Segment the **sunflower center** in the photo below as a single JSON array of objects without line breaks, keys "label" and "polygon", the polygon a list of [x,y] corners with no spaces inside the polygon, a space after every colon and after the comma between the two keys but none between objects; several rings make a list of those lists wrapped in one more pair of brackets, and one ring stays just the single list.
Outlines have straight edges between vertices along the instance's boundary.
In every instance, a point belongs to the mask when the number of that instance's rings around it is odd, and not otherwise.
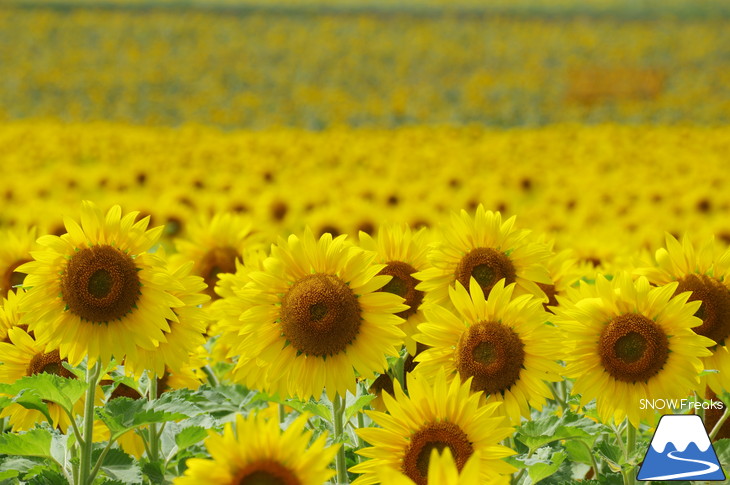
[{"label": "sunflower center", "polygon": [[472,444],[465,432],[456,424],[444,421],[430,424],[416,432],[411,436],[409,445],[405,452],[402,465],[402,472],[418,485],[427,485],[428,467],[432,450],[436,448],[440,452],[449,447],[459,472],[474,451]]},{"label": "sunflower center", "polygon": [[471,326],[461,337],[456,349],[456,366],[463,379],[473,377],[471,388],[474,392],[483,391],[488,394],[506,391],[518,381],[525,358],[524,344],[517,333],[510,327],[497,322],[480,322]]},{"label": "sunflower center", "polygon": [[238,473],[231,482],[232,485],[302,485],[300,479],[288,468],[276,461],[270,460],[262,460],[250,464]]},{"label": "sunflower center", "polygon": [[282,299],[281,320],[283,333],[286,338],[299,352],[309,355],[321,356],[334,355],[343,351],[357,336],[361,324],[360,309],[357,299],[348,286],[337,276],[325,274],[314,274],[306,276],[295,282]]},{"label": "sunflower center", "polygon": [[424,294],[422,291],[416,289],[416,285],[420,282],[411,275],[417,271],[410,265],[404,262],[398,261],[391,261],[378,273],[384,275],[391,275],[392,279],[380,291],[392,293],[397,295],[405,299],[405,303],[409,308],[397,314],[401,318],[406,319],[416,313],[423,300]]},{"label": "sunflower center", "polygon": [[236,269],[235,262],[237,258],[240,258],[240,254],[232,247],[216,247],[207,252],[200,261],[199,266],[199,275],[202,276],[207,286],[206,293],[213,299],[218,299],[219,297],[214,290],[216,284],[220,273],[235,273]]},{"label": "sunflower center", "polygon": [[468,291],[470,279],[473,276],[487,297],[492,288],[499,280],[504,278],[506,284],[514,283],[516,276],[516,271],[510,259],[503,253],[492,248],[475,248],[465,255],[459,262],[456,269],[456,278]]},{"label": "sunflower center", "polygon": [[14,287],[22,285],[26,274],[24,273],[14,271],[21,265],[31,260],[24,259],[24,260],[17,261],[7,267],[0,281],[0,288],[4,292],[0,297],[5,297],[8,292],[13,291]]},{"label": "sunflower center", "polygon": [[552,284],[537,283],[538,287],[544,292],[548,299],[548,302],[542,304],[546,312],[553,313],[548,307],[551,306],[558,306],[558,302],[556,297],[557,293],[555,286]]},{"label": "sunflower center", "polygon": [[140,294],[140,282],[137,268],[134,261],[130,256],[111,246],[105,245],[82,249],[71,257],[61,278],[61,293],[68,310],[83,319],[97,323],[120,319],[135,308]]},{"label": "sunflower center", "polygon": [[698,327],[693,328],[695,333],[710,338],[720,345],[724,345],[726,340],[730,334],[730,291],[719,280],[705,275],[689,274],[680,279],[675,294],[687,291],[693,292],[687,301],[702,301],[701,306],[695,314],[703,323]]},{"label": "sunflower center", "polygon": [[62,365],[65,359],[61,360],[58,349],[48,353],[43,353],[34,355],[29,364],[27,370],[27,375],[30,376],[43,373],[58,375],[65,378],[76,378],[76,376]]},{"label": "sunflower center", "polygon": [[599,340],[599,352],[601,363],[605,369],[614,379],[625,382],[645,382],[658,373],[663,367],[668,357],[669,349],[668,337],[662,328],[652,320],[640,314],[629,313],[615,317],[604,327]]}]

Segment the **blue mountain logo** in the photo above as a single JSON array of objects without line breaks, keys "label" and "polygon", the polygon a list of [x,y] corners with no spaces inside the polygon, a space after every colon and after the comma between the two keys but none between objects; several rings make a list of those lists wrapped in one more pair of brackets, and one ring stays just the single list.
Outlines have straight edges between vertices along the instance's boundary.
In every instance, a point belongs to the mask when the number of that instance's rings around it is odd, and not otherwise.
[{"label": "blue mountain logo", "polygon": [[711,442],[700,417],[696,415],[664,415],[660,420],[636,479],[641,481],[656,480],[687,480],[720,481],[725,480],[725,476]]}]

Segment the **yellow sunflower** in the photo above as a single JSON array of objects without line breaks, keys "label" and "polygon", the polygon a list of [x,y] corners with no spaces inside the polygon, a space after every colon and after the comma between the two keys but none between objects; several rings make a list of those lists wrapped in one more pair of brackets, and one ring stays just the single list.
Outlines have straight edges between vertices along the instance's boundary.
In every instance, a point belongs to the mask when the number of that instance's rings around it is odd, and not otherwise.
[{"label": "yellow sunflower", "polygon": [[[427,483],[442,485],[472,485],[480,483],[481,474],[480,469],[480,452],[474,452],[460,471],[457,466],[451,453],[450,448],[446,447],[441,454],[437,448],[432,449],[429,462]],[[391,485],[416,485],[418,484],[400,472],[388,467],[384,467],[378,471],[380,483]],[[510,482],[510,477],[506,475],[502,475],[493,478],[490,484],[505,484]]]},{"label": "yellow sunflower", "polygon": [[507,284],[517,283],[517,294],[529,293],[541,299],[547,298],[538,284],[553,285],[546,266],[550,253],[544,244],[532,241],[530,231],[514,229],[515,216],[503,222],[500,212],[487,211],[480,204],[473,219],[464,209],[460,214],[452,213],[450,225],[442,229],[442,242],[434,247],[428,254],[432,267],[413,275],[422,282],[415,288],[425,292],[427,301],[442,304],[448,303],[449,289],[458,282],[468,289],[470,279],[474,277],[484,293],[488,294],[497,281],[505,279]]},{"label": "yellow sunflower", "polygon": [[68,233],[61,236],[43,236],[37,241],[44,249],[32,253],[35,260],[17,268],[27,274],[24,285],[30,288],[21,308],[24,312],[23,320],[40,340],[47,340],[52,348],[58,348],[62,358],[68,358],[71,365],[76,366],[88,355],[90,365],[99,360],[106,364],[113,356],[121,361],[125,355],[133,360],[139,349],[154,350],[165,338],[165,332],[171,331],[168,322],[177,322],[178,318],[173,309],[185,304],[168,290],[180,286],[164,269],[164,260],[147,252],[159,238],[163,227],[147,230],[148,217],[135,223],[136,211],[122,217],[120,206],[111,207],[105,217],[93,203],[84,201],[81,211],[81,225],[69,217],[64,222]]},{"label": "yellow sunflower", "polygon": [[281,432],[278,420],[272,419],[266,420],[259,416],[251,414],[246,418],[237,415],[235,431],[228,422],[221,436],[211,431],[205,443],[212,459],[192,458],[187,461],[187,469],[184,476],[175,479],[173,483],[180,485],[197,485],[203,483],[213,485],[266,484],[321,485],[334,475],[335,471],[329,467],[339,446],[325,448],[326,434],[321,435],[310,444],[312,432],[303,430],[308,418],[306,414],[301,416],[291,423],[285,431]]},{"label": "yellow sunflower", "polygon": [[458,313],[454,314],[446,308],[434,305],[426,309],[426,322],[420,325],[416,340],[430,347],[415,359],[420,362],[416,370],[426,376],[434,375],[442,365],[449,376],[458,373],[462,380],[471,379],[471,391],[483,391],[487,402],[504,402],[499,411],[507,416],[514,425],[519,424],[521,416],[530,417],[530,406],[539,409],[552,394],[546,381],[560,381],[561,368],[555,361],[561,358],[558,329],[545,323],[548,316],[539,300],[528,294],[513,298],[515,283],[504,287],[504,280],[497,281],[486,300],[478,282],[471,277],[469,294],[459,282],[450,291],[451,300]]},{"label": "yellow sunflower", "polygon": [[514,454],[512,450],[497,443],[511,435],[514,429],[505,425],[503,416],[493,416],[500,403],[480,404],[480,393],[471,393],[469,380],[462,384],[459,375],[449,381],[444,370],[438,370],[431,386],[423,377],[409,374],[407,378],[409,396],[405,395],[399,384],[395,383],[394,398],[387,394],[382,394],[389,414],[377,411],[365,411],[381,428],[363,428],[356,430],[358,435],[373,446],[359,450],[358,453],[371,459],[352,467],[350,471],[361,474],[352,485],[379,484],[378,475],[382,469],[387,467],[401,472],[419,485],[428,484],[429,460],[433,449],[441,451],[449,447],[460,472],[474,452],[480,452],[480,481],[474,483],[492,483],[501,481],[500,475],[513,473],[516,469],[501,459]]},{"label": "yellow sunflower", "polygon": [[214,291],[220,273],[234,273],[236,269],[236,261],[243,259],[244,253],[249,247],[253,247],[253,239],[252,225],[249,219],[233,213],[218,213],[211,220],[200,219],[192,221],[188,230],[188,238],[175,238],[175,246],[181,257],[195,262],[193,273],[203,278],[207,286],[206,293],[214,300],[220,297]]},{"label": "yellow sunflower", "polygon": [[[2,356],[2,365],[0,365],[0,382],[10,384],[23,377],[44,373],[51,373],[67,378],[77,378],[74,374],[69,371],[62,365],[65,360],[60,357],[57,349],[46,352],[46,345],[42,342],[37,341],[22,328],[16,326],[8,329],[8,342],[0,342],[0,356]],[[11,404],[2,410],[0,418],[9,417],[9,423],[14,431],[28,430],[34,427],[36,423],[46,421],[46,417],[39,411],[25,408],[18,404]],[[68,416],[59,405],[49,402],[47,406],[52,422],[52,426],[58,427],[64,434],[71,423]],[[77,415],[83,413],[83,397],[73,405]],[[102,396],[97,394],[96,402],[100,405],[102,401]]]},{"label": "yellow sunflower", "polygon": [[692,328],[701,324],[701,320],[693,316],[700,306],[699,302],[687,302],[689,292],[675,296],[678,283],[674,282],[660,287],[651,287],[644,276],[634,282],[629,274],[624,272],[616,275],[610,280],[601,275],[596,278],[595,291],[585,291],[589,296],[574,303],[565,301],[553,309],[556,314],[554,320],[562,330],[566,349],[567,375],[575,379],[573,393],[581,395],[581,406],[596,398],[598,414],[604,422],[620,422],[627,417],[636,428],[642,419],[650,420],[654,412],[649,409],[641,410],[640,400],[657,398],[682,399],[699,387],[698,373],[703,369],[701,358],[711,354],[706,347],[715,343],[711,340],[693,333]]},{"label": "yellow sunflower", "polygon": [[[20,325],[21,314],[19,308],[19,303],[26,295],[25,291],[21,289],[17,293],[13,292],[8,292],[7,297],[2,299],[2,305],[0,308],[0,341],[10,342],[8,334],[9,329]],[[21,326],[26,330],[27,330],[27,326]]]},{"label": "yellow sunflower", "polygon": [[15,287],[22,284],[25,276],[23,272],[18,271],[18,267],[27,262],[32,261],[31,252],[35,247],[36,233],[36,228],[32,228],[23,231],[19,230],[7,230],[0,232],[0,297],[5,297]]},{"label": "yellow sunflower", "polygon": [[730,333],[730,249],[719,250],[712,239],[696,249],[688,237],[684,236],[681,243],[670,234],[665,234],[666,248],[661,248],[656,252],[654,265],[638,268],[635,272],[646,276],[653,285],[662,285],[672,282],[678,283],[674,294],[691,291],[688,301],[697,301],[702,302],[695,315],[703,321],[701,325],[692,329],[695,333],[712,339],[716,344],[711,347],[712,355],[703,358],[704,368],[720,371],[705,376],[708,385],[717,395],[730,388],[730,350],[727,346]]},{"label": "yellow sunflower", "polygon": [[190,354],[205,343],[205,334],[208,318],[207,313],[201,308],[202,304],[208,301],[209,297],[201,292],[205,290],[206,286],[201,277],[190,274],[193,263],[189,263],[170,268],[170,278],[176,282],[176,286],[168,291],[184,305],[172,308],[179,321],[169,321],[170,331],[165,333],[165,341],[159,343],[157,347],[152,350],[140,349],[134,359],[127,359],[124,366],[129,372],[139,375],[145,370],[154,371],[157,376],[162,376],[166,371],[175,373],[187,367],[190,360]]},{"label": "yellow sunflower", "polygon": [[408,309],[398,314],[404,321],[402,329],[406,335],[405,344],[409,354],[414,355],[416,351],[416,343],[412,337],[417,329],[417,325],[423,321],[423,313],[420,307],[425,293],[415,288],[419,283],[412,274],[428,268],[426,237],[425,228],[414,232],[406,225],[384,225],[379,228],[376,242],[368,233],[359,232],[360,245],[363,249],[376,252],[376,263],[387,265],[378,273],[392,276],[392,278],[380,291],[394,293],[404,298]]},{"label": "yellow sunflower", "polygon": [[374,379],[374,372],[382,372],[387,366],[386,355],[397,356],[404,336],[399,327],[402,319],[396,314],[408,308],[399,296],[386,292],[378,292],[392,277],[378,274],[385,265],[373,264],[374,254],[346,244],[344,235],[333,239],[329,233],[316,240],[310,230],[306,230],[302,239],[293,235],[273,246],[271,256],[262,263],[266,271],[250,271],[247,276],[251,281],[240,295],[246,309],[239,316],[241,328],[237,335],[228,332],[223,337],[239,340],[232,345],[235,355],[244,356],[237,365],[244,373],[266,367],[268,382],[273,390],[283,395],[294,395],[303,399],[320,396],[324,389],[332,400],[337,393],[344,397],[346,390],[356,393],[355,371],[366,379]]}]

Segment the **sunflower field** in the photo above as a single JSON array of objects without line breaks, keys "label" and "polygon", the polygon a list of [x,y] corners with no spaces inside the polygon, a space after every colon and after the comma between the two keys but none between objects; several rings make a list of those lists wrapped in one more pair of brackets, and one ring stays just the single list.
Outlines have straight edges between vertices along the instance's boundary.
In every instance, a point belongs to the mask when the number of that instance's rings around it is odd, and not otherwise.
[{"label": "sunflower field", "polygon": [[[330,485],[617,484],[724,481],[730,466],[730,254],[730,6],[710,0],[493,0],[93,0],[7,0],[0,4],[0,484],[65,485],[171,484],[190,485]],[[702,421],[698,441],[686,430],[658,445],[662,416]]]}]

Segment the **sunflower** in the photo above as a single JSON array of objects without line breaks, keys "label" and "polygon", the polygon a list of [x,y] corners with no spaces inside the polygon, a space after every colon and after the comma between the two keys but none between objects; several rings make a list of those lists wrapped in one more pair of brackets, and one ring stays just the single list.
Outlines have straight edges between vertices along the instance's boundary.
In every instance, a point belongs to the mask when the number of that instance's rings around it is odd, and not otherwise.
[{"label": "sunflower", "polygon": [[90,365],[100,359],[103,365],[111,360],[112,355],[121,361],[125,355],[133,359],[139,349],[153,350],[161,342],[165,342],[165,332],[170,332],[169,322],[178,322],[174,309],[185,305],[168,290],[179,286],[164,269],[164,260],[147,252],[159,238],[162,228],[147,230],[148,217],[135,223],[136,211],[122,217],[120,206],[113,206],[104,217],[93,203],[84,201],[81,211],[81,225],[67,217],[64,222],[68,233],[61,236],[43,236],[37,241],[44,249],[32,253],[35,260],[17,268],[27,274],[24,285],[31,288],[21,307],[24,313],[21,323],[27,323],[40,340],[47,340],[51,348],[58,348],[61,358],[67,358],[72,366],[77,366],[87,354]]},{"label": "sunflower", "polygon": [[408,309],[398,314],[404,321],[402,328],[406,335],[405,344],[409,354],[414,355],[416,351],[416,343],[412,337],[417,329],[417,325],[423,321],[423,313],[420,307],[425,293],[415,288],[419,282],[412,275],[417,272],[425,270],[429,266],[427,258],[426,233],[424,229],[413,232],[408,226],[384,225],[379,228],[377,241],[365,232],[359,232],[360,246],[364,249],[376,252],[376,263],[387,265],[378,273],[392,276],[392,280],[379,290],[396,294],[404,298]]},{"label": "sunflower", "polygon": [[329,233],[316,240],[310,230],[306,230],[302,239],[292,235],[273,246],[271,256],[263,262],[266,271],[250,271],[247,276],[251,281],[240,295],[245,309],[239,316],[241,328],[237,336],[231,332],[222,336],[238,340],[233,352],[240,356],[257,356],[240,360],[238,366],[245,374],[267,366],[267,377],[273,391],[306,399],[312,396],[319,397],[324,388],[332,400],[337,392],[343,397],[348,389],[355,394],[355,368],[362,378],[373,379],[375,371],[382,372],[387,366],[386,355],[397,356],[404,336],[399,327],[402,319],[396,314],[408,309],[399,296],[386,292],[378,292],[392,277],[378,274],[385,266],[373,264],[374,254],[346,244],[344,235],[333,239]]},{"label": "sunflower", "polygon": [[7,297],[2,299],[2,306],[0,306],[0,341],[6,342],[10,342],[8,332],[12,327],[20,326],[25,330],[27,330],[27,326],[19,324],[21,316],[19,308],[19,303],[26,295],[25,291],[21,289],[17,293],[13,292],[8,292]]},{"label": "sunflower", "polygon": [[192,221],[188,230],[188,238],[175,238],[175,245],[180,257],[196,262],[192,272],[203,278],[207,286],[206,293],[214,300],[220,297],[214,291],[220,273],[234,273],[236,269],[236,261],[243,259],[244,251],[254,246],[254,241],[251,222],[242,216],[230,213],[219,213],[209,220],[200,219]]},{"label": "sunflower", "polygon": [[701,324],[701,320],[693,315],[700,306],[700,302],[687,302],[690,293],[676,294],[677,282],[653,288],[644,276],[634,282],[626,272],[617,274],[610,280],[601,275],[596,278],[595,290],[583,292],[589,296],[571,304],[566,301],[553,309],[556,313],[555,321],[562,330],[566,349],[567,375],[575,379],[573,394],[581,394],[581,406],[596,398],[598,414],[604,422],[620,422],[627,417],[636,428],[642,419],[650,420],[653,410],[640,410],[640,399],[650,399],[660,396],[666,399],[683,398],[699,387],[698,373],[703,369],[701,357],[711,355],[706,346],[715,344],[712,340],[694,333],[691,329]]},{"label": "sunflower", "polygon": [[703,358],[704,368],[720,371],[703,376],[709,386],[717,395],[730,388],[730,350],[727,346],[730,332],[730,248],[719,252],[713,240],[709,240],[697,250],[686,235],[681,243],[669,233],[665,235],[666,248],[661,248],[656,252],[654,265],[638,268],[635,273],[646,275],[652,284],[661,285],[677,281],[675,295],[686,291],[692,292],[688,300],[702,302],[695,315],[703,321],[701,325],[693,329],[695,333],[712,339],[716,344],[711,347],[712,355]]},{"label": "sunflower", "polygon": [[480,483],[490,483],[501,480],[500,475],[513,473],[515,469],[501,459],[514,454],[512,449],[496,444],[512,434],[513,428],[504,426],[504,417],[493,415],[499,403],[480,404],[480,393],[470,393],[470,380],[462,384],[458,375],[449,382],[444,371],[439,369],[431,386],[423,377],[410,374],[407,378],[410,397],[405,395],[399,384],[395,382],[394,397],[387,394],[383,395],[388,414],[377,411],[366,411],[367,415],[382,428],[362,428],[357,430],[358,435],[373,446],[359,450],[358,454],[372,458],[353,467],[349,471],[362,474],[352,485],[363,485],[379,483],[378,474],[385,467],[400,471],[419,485],[428,484],[429,460],[433,449],[441,451],[449,447],[459,470],[463,470],[468,459],[476,452],[480,453]]},{"label": "sunflower", "polygon": [[336,473],[328,467],[340,446],[325,448],[326,434],[321,435],[310,444],[312,432],[303,430],[309,416],[304,414],[292,422],[285,431],[281,432],[278,419],[264,419],[258,415],[250,414],[247,418],[237,415],[235,432],[230,422],[226,424],[222,436],[211,431],[205,443],[212,459],[191,458],[187,462],[187,469],[184,476],[175,479],[173,483],[180,485],[196,485],[203,483],[214,485],[267,484],[298,485],[321,485]]},{"label": "sunflower", "polygon": [[499,280],[504,279],[507,284],[517,283],[517,294],[529,293],[547,301],[544,291],[537,284],[553,285],[546,266],[550,254],[546,246],[530,239],[530,231],[514,229],[515,218],[514,216],[503,223],[500,212],[487,211],[479,204],[474,219],[463,209],[460,214],[452,213],[450,225],[442,230],[442,242],[429,252],[429,257],[432,267],[413,275],[422,282],[415,288],[425,292],[427,301],[439,304],[448,303],[449,291],[458,281],[464,288],[470,288],[469,280],[474,277],[483,291],[486,295]]},{"label": "sunflower", "polygon": [[[460,472],[449,448],[445,447],[440,454],[438,448],[432,448],[429,462],[427,483],[442,485],[471,485],[480,483],[480,452],[474,452]],[[416,483],[402,473],[388,467],[384,467],[379,470],[379,482],[391,485],[416,485]],[[491,484],[509,483],[510,479],[508,475],[501,475],[492,479]]]},{"label": "sunflower", "polygon": [[153,350],[140,349],[134,359],[125,361],[125,368],[132,373],[139,375],[145,370],[153,371],[157,376],[161,376],[168,372],[176,373],[187,367],[190,359],[190,354],[205,343],[204,335],[208,316],[200,306],[210,298],[201,292],[207,287],[201,278],[190,274],[193,264],[189,262],[177,267],[169,268],[170,278],[178,284],[173,288],[168,291],[184,304],[173,309],[178,321],[169,321],[170,331],[165,333],[165,341],[159,343],[157,347]]},{"label": "sunflower", "polygon": [[16,287],[22,284],[25,276],[23,272],[18,271],[18,267],[27,262],[32,260],[30,252],[35,248],[36,232],[36,228],[32,228],[23,231],[17,230],[7,230],[0,233],[0,297],[3,298]]},{"label": "sunflower", "polygon": [[504,402],[500,409],[515,425],[520,423],[520,416],[530,417],[529,406],[539,409],[552,394],[545,381],[560,381],[561,367],[554,361],[562,356],[555,350],[560,348],[557,329],[545,323],[548,316],[539,300],[528,294],[513,298],[515,283],[505,286],[504,280],[497,281],[486,300],[478,282],[471,277],[469,293],[459,282],[450,291],[451,300],[458,314],[454,314],[446,308],[435,305],[426,309],[426,322],[420,325],[416,340],[431,347],[419,355],[417,371],[427,376],[434,375],[442,365],[450,376],[458,373],[463,380],[470,379],[472,392],[483,391],[487,402]]},{"label": "sunflower", "polygon": [[[2,360],[0,367],[0,382],[10,384],[23,377],[44,373],[54,374],[67,378],[77,377],[63,366],[64,359],[60,357],[58,350],[47,351],[45,344],[36,340],[21,327],[15,326],[8,330],[8,342],[0,342],[0,353]],[[46,421],[46,417],[39,411],[25,408],[18,404],[11,404],[2,410],[0,418],[9,417],[9,423],[14,431],[28,430],[34,427],[36,423]],[[71,423],[69,417],[57,403],[49,402],[47,404],[52,426],[58,427],[64,434]],[[83,397],[73,405],[77,415],[83,413]],[[102,403],[101,396],[97,395],[97,405]]]}]

